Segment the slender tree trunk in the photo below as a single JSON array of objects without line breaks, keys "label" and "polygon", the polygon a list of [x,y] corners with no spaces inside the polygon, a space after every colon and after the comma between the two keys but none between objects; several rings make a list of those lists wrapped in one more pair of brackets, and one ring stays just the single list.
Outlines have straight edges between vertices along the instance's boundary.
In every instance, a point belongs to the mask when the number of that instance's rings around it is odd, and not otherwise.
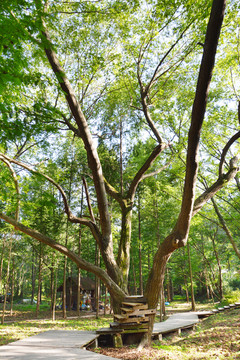
[{"label": "slender tree trunk", "polygon": [[121,195],[123,195],[123,126],[122,117],[120,117],[120,179],[121,191]]},{"label": "slender tree trunk", "polygon": [[73,285],[72,282],[72,268],[70,263],[70,270],[69,275],[70,273],[69,289],[69,311],[73,310],[72,309],[73,302],[72,299],[72,292],[73,294],[72,285]]},{"label": "slender tree trunk", "polygon": [[[81,296],[81,270],[79,266],[78,268],[77,287],[77,316],[80,316]],[[79,224],[79,228],[78,247],[78,254],[79,258],[81,256],[82,238],[82,226],[83,225]],[[81,196],[81,204],[80,215],[82,218],[83,208],[83,199],[84,187],[84,183],[82,183]]]},{"label": "slender tree trunk", "polygon": [[2,249],[1,253],[0,268],[0,292],[2,295],[2,278],[3,264],[4,256],[5,244],[6,240],[6,236],[4,233],[3,240]]},{"label": "slender tree trunk", "polygon": [[52,321],[55,321],[56,319],[56,307],[57,291],[57,286],[58,272],[58,268],[59,267],[55,268],[55,277],[53,290],[53,294],[52,311]]},{"label": "slender tree trunk", "polygon": [[31,300],[31,304],[33,304],[35,291],[36,277],[36,270],[35,259],[35,255],[34,257],[35,253],[33,246],[32,249],[32,285]]},{"label": "slender tree trunk", "polygon": [[54,265],[55,255],[53,252],[52,256],[50,270],[50,287],[51,303],[50,302],[51,314],[52,312],[53,306],[54,290],[55,283],[54,282]]},{"label": "slender tree trunk", "polygon": [[107,287],[105,286],[104,301],[104,316],[105,316],[107,312],[106,309],[107,311],[107,306],[109,306],[108,301],[107,293],[108,293]]},{"label": "slender tree trunk", "polygon": [[184,282],[185,286],[186,300],[188,304],[189,302],[189,297],[188,286],[186,274],[184,274]]},{"label": "slender tree trunk", "polygon": [[[136,276],[134,262],[132,266],[133,270],[131,271],[133,271],[133,275],[134,287],[134,294],[137,294],[138,291],[137,288]],[[133,259],[132,260],[133,262]]]},{"label": "slender tree trunk", "polygon": [[163,293],[161,290],[159,302],[160,306],[160,310],[159,312],[160,318],[160,322],[164,321],[163,320]]},{"label": "slender tree trunk", "polygon": [[62,309],[63,319],[66,319],[67,317],[67,311],[66,307],[67,307],[66,303],[67,291],[66,283],[67,279],[66,280],[67,276],[66,274],[67,272],[67,256],[64,256],[64,261],[63,278],[63,302]]},{"label": "slender tree trunk", "polygon": [[221,301],[223,297],[222,277],[222,271],[221,264],[219,256],[216,245],[215,240],[215,236],[217,235],[217,231],[215,235],[211,237],[214,251],[216,258],[218,266],[218,287],[219,297]]},{"label": "slender tree trunk", "polygon": [[10,309],[10,316],[12,316],[13,312],[13,303],[15,288],[14,284],[15,286],[15,257],[13,257],[12,264],[12,271],[11,288],[11,292]]},{"label": "slender tree trunk", "polygon": [[171,300],[171,282],[169,272],[168,266],[166,269],[167,281],[167,285],[166,283],[167,287],[167,301],[170,302],[171,302],[172,298]]},{"label": "slender tree trunk", "polygon": [[189,272],[191,287],[191,297],[192,311],[196,311],[196,309],[195,298],[194,293],[193,278],[191,262],[190,250],[189,241],[187,244],[188,258],[189,268]]},{"label": "slender tree trunk", "polygon": [[8,255],[7,270],[5,286],[5,291],[3,307],[2,313],[1,324],[4,324],[4,322],[6,307],[7,300],[9,285],[9,279],[10,269],[10,265],[12,254],[12,249],[13,233],[11,233],[10,236],[9,251]]},{"label": "slender tree trunk", "polygon": [[42,259],[43,255],[42,250],[42,244],[40,244],[40,248],[39,261],[39,265],[38,282],[38,287],[37,298],[36,313],[36,317],[38,317],[40,308],[41,298],[41,293],[42,277]]},{"label": "slender tree trunk", "polygon": [[143,295],[143,285],[142,268],[142,247],[141,230],[141,208],[140,199],[140,195],[138,195],[138,229],[139,247],[139,279],[140,291],[140,295]]},{"label": "slender tree trunk", "polygon": [[[100,281],[98,277],[95,277],[95,297],[96,315],[96,319],[100,318],[99,317],[99,309],[100,291]],[[96,243],[95,254],[95,261],[97,266],[100,266],[100,252],[98,247]]]}]

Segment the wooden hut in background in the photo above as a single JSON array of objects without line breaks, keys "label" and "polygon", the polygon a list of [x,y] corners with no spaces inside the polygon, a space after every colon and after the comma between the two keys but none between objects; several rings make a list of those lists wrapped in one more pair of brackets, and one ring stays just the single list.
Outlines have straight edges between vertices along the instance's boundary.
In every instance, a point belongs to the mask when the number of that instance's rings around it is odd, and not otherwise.
[{"label": "wooden hut in background", "polygon": [[[81,307],[84,311],[84,309],[95,310],[95,281],[88,277],[81,277],[80,286],[80,291]],[[66,306],[68,310],[77,310],[77,304],[78,288],[77,277],[68,277],[66,281]],[[63,283],[62,285],[58,287],[57,292],[62,294],[61,295],[61,299],[63,296]]]}]

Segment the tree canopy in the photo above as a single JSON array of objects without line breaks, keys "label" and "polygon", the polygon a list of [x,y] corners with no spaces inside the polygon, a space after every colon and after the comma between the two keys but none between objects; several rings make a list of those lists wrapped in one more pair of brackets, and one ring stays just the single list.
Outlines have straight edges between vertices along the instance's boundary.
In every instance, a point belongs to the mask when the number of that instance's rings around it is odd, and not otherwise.
[{"label": "tree canopy", "polygon": [[[128,291],[129,272],[135,260],[131,252],[142,240],[149,252],[148,269],[144,270],[146,280],[144,293],[150,307],[155,307],[158,301],[167,263],[174,251],[186,245],[193,220],[193,238],[198,238],[199,215],[193,218],[199,211],[206,218],[212,218],[227,232],[236,254],[239,248],[233,237],[238,230],[237,221],[227,226],[228,216],[236,217],[239,193],[238,167],[240,107],[238,70],[239,66],[239,2],[232,0],[225,4],[224,0],[203,1],[60,1],[21,1],[5,0],[0,4],[0,98],[1,178],[0,217],[18,230],[66,255],[80,267],[100,277],[110,291],[116,310]],[[86,235],[96,242],[101,252],[102,264],[97,266],[88,258],[80,257],[77,251],[76,224],[87,227]],[[64,218],[73,225],[71,245],[65,247],[63,237],[64,227],[59,226]],[[19,220],[15,220],[13,215],[20,205]],[[80,207],[83,188],[84,192],[83,212]],[[137,227],[137,222],[141,223],[142,232]],[[19,185],[20,193],[14,191]]]}]

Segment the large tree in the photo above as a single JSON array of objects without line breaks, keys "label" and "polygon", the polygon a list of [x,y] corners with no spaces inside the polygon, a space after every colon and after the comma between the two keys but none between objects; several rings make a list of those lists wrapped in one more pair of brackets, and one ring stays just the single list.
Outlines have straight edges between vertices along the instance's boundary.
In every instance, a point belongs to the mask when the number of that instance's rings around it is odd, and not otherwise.
[{"label": "large tree", "polygon": [[[130,254],[132,210],[137,189],[140,183],[148,177],[156,175],[169,166],[168,157],[172,163],[178,151],[164,140],[164,120],[158,123],[156,117],[164,108],[165,96],[174,99],[173,90],[183,95],[172,79],[175,73],[179,82],[183,81],[183,73],[188,65],[186,59],[202,53],[195,93],[192,106],[190,127],[187,136],[187,157],[183,162],[185,173],[181,207],[172,230],[166,238],[160,243],[155,255],[144,293],[150,309],[157,306],[163,282],[166,264],[175,250],[186,245],[192,217],[224,186],[235,176],[239,169],[233,161],[227,172],[222,171],[228,149],[223,150],[217,180],[195,199],[195,192],[198,170],[198,156],[201,131],[206,110],[209,88],[214,67],[217,48],[225,10],[225,0],[213,0],[211,10],[206,1],[206,11],[202,11],[202,3],[185,1],[180,3],[173,1],[167,8],[160,4],[130,2],[129,7],[124,1],[114,2],[56,2],[36,0],[32,2],[5,2],[2,6],[2,24],[12,23],[12,40],[7,37],[3,39],[3,48],[7,55],[33,56],[29,62],[29,74],[19,67],[16,77],[31,86],[37,84],[33,103],[12,106],[9,94],[11,88],[17,88],[13,77],[4,67],[3,72],[7,86],[2,97],[8,99],[3,109],[2,123],[9,135],[14,130],[18,137],[18,151],[15,158],[8,155],[5,148],[0,157],[16,179],[14,166],[42,176],[60,191],[64,205],[65,211],[70,222],[87,226],[99,246],[105,269],[88,262],[65,246],[44,234],[25,226],[2,211],[0,217],[19,230],[65,254],[81,268],[93,273],[101,279],[109,289],[115,310],[119,311],[120,305],[127,293]],[[69,199],[62,186],[49,176],[20,160],[20,155],[31,145],[28,141],[34,133],[42,142],[41,133],[61,131],[60,127],[72,131],[76,137],[81,138],[87,155],[88,175],[97,199],[97,220],[86,186],[86,195],[89,212],[89,218],[74,215],[69,205]],[[124,135],[131,139],[124,131],[124,127],[134,132],[134,125],[138,132],[144,125],[153,140],[147,140],[144,146],[149,150],[134,174],[128,173],[127,182],[123,179],[124,162],[121,144]],[[108,173],[103,154],[105,147],[93,140],[98,125],[106,133],[106,124],[111,134],[119,127],[120,176],[114,179],[114,174]],[[117,252],[114,247],[112,235],[112,220],[109,208],[109,196],[119,205],[121,212],[121,226]],[[150,170],[162,153],[164,161]],[[36,70],[36,63],[41,59],[40,74]],[[238,133],[230,140],[231,144],[239,138]],[[21,131],[18,126],[24,123],[27,127]],[[177,70],[184,63],[181,76]],[[15,113],[15,119],[9,122],[11,114]],[[22,95],[18,88],[17,95],[20,101]],[[166,83],[169,89],[164,93]],[[208,17],[207,28],[204,23]],[[51,71],[46,66],[46,59]]]}]

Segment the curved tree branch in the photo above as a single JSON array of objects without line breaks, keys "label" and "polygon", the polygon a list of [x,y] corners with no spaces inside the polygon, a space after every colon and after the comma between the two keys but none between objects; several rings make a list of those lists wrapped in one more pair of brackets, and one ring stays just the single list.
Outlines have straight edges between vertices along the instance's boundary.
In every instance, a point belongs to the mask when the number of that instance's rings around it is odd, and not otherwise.
[{"label": "curved tree branch", "polygon": [[84,189],[85,189],[85,193],[86,195],[87,201],[90,217],[93,223],[96,223],[95,218],[91,204],[90,197],[87,184],[86,179],[83,177],[82,177]]},{"label": "curved tree branch", "polygon": [[229,141],[227,143],[224,148],[222,152],[220,161],[219,166],[219,178],[222,174],[223,170],[223,166],[226,155],[231,146],[236,140],[240,138],[240,131],[237,132],[237,133],[233,135]]},{"label": "curved tree branch", "polygon": [[34,174],[39,175],[45,178],[46,179],[58,189],[62,197],[64,204],[65,211],[67,215],[70,222],[75,223],[80,223],[89,227],[91,230],[96,240],[99,242],[100,234],[100,232],[97,226],[94,222],[87,220],[86,219],[77,217],[73,215],[69,206],[66,194],[65,193],[61,186],[57,183],[50,177],[47,175],[35,170],[26,164],[23,163],[15,159],[13,159],[4,154],[0,153],[1,158],[4,159],[10,163],[13,163],[25,169]]},{"label": "curved tree branch", "polygon": [[123,197],[120,192],[117,191],[112,185],[108,183],[106,179],[104,177],[105,181],[105,187],[108,194],[114,199],[118,202],[122,209],[126,208],[125,207],[125,203]]},{"label": "curved tree branch", "polygon": [[235,167],[230,169],[227,173],[218,178],[218,180],[213,184],[195,200],[193,208],[192,216],[194,216],[197,212],[201,210],[201,209],[205,204],[208,200],[212,199],[214,195],[230,181],[235,177],[239,170],[239,167]]},{"label": "curved tree branch", "polygon": [[119,297],[123,299],[125,296],[125,294],[103,269],[93,264],[86,261],[72,251],[66,247],[56,242],[52,239],[47,236],[40,233],[22,224],[2,213],[0,213],[0,218],[12,225],[18,230],[43,243],[58,251],[65,255],[70,259],[77,264],[78,267],[85,270],[93,273],[102,280],[107,287],[113,297]]},{"label": "curved tree branch", "polygon": [[137,187],[140,181],[143,180],[145,172],[147,171],[152,164],[153,162],[158,156],[166,147],[166,145],[164,144],[160,144],[154,148],[152,152],[145,162],[139,170],[132,181],[129,188],[127,197],[132,200],[133,200]]},{"label": "curved tree branch", "polygon": [[145,173],[142,177],[142,181],[143,180],[150,177],[154,176],[158,174],[167,168],[171,163],[172,162],[169,162],[157,170],[153,172],[146,174]]},{"label": "curved tree branch", "polygon": [[11,164],[5,157],[0,154],[0,160],[4,162],[6,164],[10,171],[14,182],[17,195],[17,205],[15,213],[15,219],[17,222],[19,218],[20,206],[20,190],[17,176]]},{"label": "curved tree branch", "polygon": [[213,204],[215,211],[218,217],[220,223],[230,241],[235,252],[239,259],[240,259],[240,252],[234,240],[230,230],[229,229],[222,215],[221,214],[215,201],[213,197],[211,200]]}]

